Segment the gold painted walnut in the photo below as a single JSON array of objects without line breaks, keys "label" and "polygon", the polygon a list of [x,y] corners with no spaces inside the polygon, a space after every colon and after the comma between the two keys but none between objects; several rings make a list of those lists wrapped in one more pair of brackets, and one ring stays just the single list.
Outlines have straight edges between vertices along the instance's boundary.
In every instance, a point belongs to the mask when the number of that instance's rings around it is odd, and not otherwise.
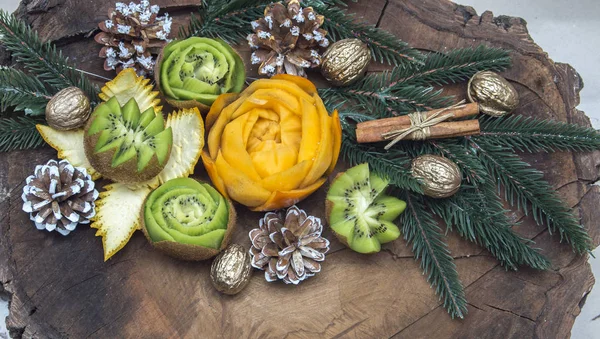
[{"label": "gold painted walnut", "polygon": [[56,130],[70,130],[79,128],[85,125],[91,113],[89,98],[85,94],[82,90],[76,87],[68,87],[58,92],[47,104],[45,113],[47,123]]}]

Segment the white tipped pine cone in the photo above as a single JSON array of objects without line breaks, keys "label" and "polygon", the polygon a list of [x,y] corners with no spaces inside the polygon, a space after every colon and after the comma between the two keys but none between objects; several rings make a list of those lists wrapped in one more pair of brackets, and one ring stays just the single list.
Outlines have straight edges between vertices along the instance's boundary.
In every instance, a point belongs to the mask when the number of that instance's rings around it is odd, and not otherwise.
[{"label": "white tipped pine cone", "polygon": [[299,0],[286,0],[285,5],[280,2],[267,6],[264,13],[264,17],[252,22],[253,33],[249,35],[247,39],[250,46],[254,51],[251,58],[251,64],[259,64],[258,74],[270,76],[284,73],[306,77],[305,69],[319,67],[322,60],[320,50],[329,46],[329,41],[326,37],[327,31],[320,28],[324,21],[324,16],[317,14],[312,7],[302,8]]},{"label": "white tipped pine cone", "polygon": [[24,201],[23,210],[30,213],[30,218],[39,230],[56,231],[63,235],[67,235],[76,228],[78,223],[87,224],[95,214],[95,202],[99,194],[95,188],[95,184],[84,168],[73,167],[68,161],[64,160],[59,161],[51,160],[45,165],[38,165],[33,175],[29,176],[23,189],[22,200]]},{"label": "white tipped pine cone", "polygon": [[321,263],[325,258],[325,254],[329,249],[330,242],[321,236],[323,227],[320,219],[313,216],[307,216],[306,212],[293,205],[287,211],[284,217],[281,213],[269,212],[260,220],[259,228],[251,230],[249,234],[252,244],[250,251],[252,258],[251,262],[252,266],[265,271],[265,279],[270,282],[280,279],[289,284],[297,284],[309,277],[313,276],[321,270]]},{"label": "white tipped pine cone", "polygon": [[105,58],[104,69],[108,71],[113,70],[120,71],[127,68],[134,68],[139,76],[152,75],[155,62],[153,55],[158,54],[163,46],[169,41],[168,37],[171,31],[172,19],[166,14],[161,17],[157,17],[160,9],[157,5],[150,6],[149,0],[143,0],[138,4],[132,2],[128,4],[117,2],[114,10],[109,8],[108,19],[97,24],[101,31],[95,37],[95,41],[104,46],[99,53],[100,58]]}]

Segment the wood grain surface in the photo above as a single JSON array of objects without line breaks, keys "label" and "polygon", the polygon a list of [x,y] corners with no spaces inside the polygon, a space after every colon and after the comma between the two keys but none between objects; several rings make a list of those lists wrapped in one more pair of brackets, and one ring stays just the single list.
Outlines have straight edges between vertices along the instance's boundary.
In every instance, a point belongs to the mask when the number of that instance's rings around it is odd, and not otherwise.
[{"label": "wood grain surface", "polygon": [[[557,238],[517,211],[510,216],[521,223],[516,229],[521,235],[534,240],[553,264],[551,271],[541,272],[526,268],[507,273],[488,252],[449,233],[447,238],[469,301],[468,314],[465,320],[452,320],[426,281],[406,242],[401,239],[385,246],[380,254],[365,256],[346,249],[327,231],[326,236],[333,242],[322,272],[297,287],[265,282],[262,272],[255,272],[248,287],[237,296],[224,296],[215,291],[209,281],[210,262],[191,263],[174,260],[153,250],[139,231],[128,245],[108,262],[103,262],[102,242],[88,226],[82,225],[68,237],[37,231],[21,208],[21,192],[25,179],[37,165],[57,156],[55,151],[47,147],[37,150],[0,154],[0,286],[12,296],[8,325],[14,337],[57,338],[243,338],[247,337],[288,338],[350,337],[361,338],[566,338],[594,281],[586,256],[577,256]],[[524,19],[495,16],[488,12],[478,15],[473,9],[442,0],[361,0],[349,8],[368,22],[390,31],[417,48],[430,51],[440,51],[482,44],[510,49],[515,65],[504,74],[519,90],[522,105],[515,113],[590,126],[589,119],[576,108],[583,83],[576,71],[568,65],[553,62],[529,37]],[[90,37],[99,21],[104,20],[111,1],[49,0],[22,1],[18,14],[38,30],[43,38],[55,41],[79,68],[107,76],[97,55],[99,48]],[[598,245],[600,238],[600,187],[590,185],[599,178],[600,152],[579,154],[562,153],[523,155],[524,159],[545,173],[545,177],[580,217]],[[174,17],[174,28],[186,23],[199,0],[155,0]],[[238,206],[239,226],[233,241],[249,247],[248,231],[256,226],[261,215]],[[325,191],[321,190],[299,205],[311,214],[322,217]],[[447,87],[446,92],[465,98],[465,84]],[[208,179],[200,163],[193,177]],[[243,55],[248,48],[239,47]]]}]

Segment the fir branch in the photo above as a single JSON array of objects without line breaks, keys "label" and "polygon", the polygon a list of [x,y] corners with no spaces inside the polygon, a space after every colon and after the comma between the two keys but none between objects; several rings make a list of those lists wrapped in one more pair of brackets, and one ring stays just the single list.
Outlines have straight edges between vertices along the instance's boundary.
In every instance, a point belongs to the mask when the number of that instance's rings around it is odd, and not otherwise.
[{"label": "fir branch", "polygon": [[9,14],[3,10],[0,10],[0,33],[2,36],[2,43],[11,54],[20,63],[38,79],[48,84],[52,89],[53,94],[65,88],[73,86],[77,87],[83,90],[92,101],[97,97],[98,92],[98,88],[94,85],[82,74],[69,65],[68,60],[62,56],[62,52],[56,50],[55,46],[49,42],[42,42],[37,33],[30,28],[24,21],[18,19],[13,15]]},{"label": "fir branch", "polygon": [[570,210],[564,203],[550,184],[543,179],[544,174],[523,161],[513,152],[486,142],[481,138],[478,143],[472,140],[471,144],[477,151],[482,162],[486,166],[492,178],[498,178],[499,182],[504,188],[505,200],[528,215],[530,206],[535,222],[539,224],[546,224],[550,233],[558,231],[561,242],[566,240],[577,253],[585,253],[592,249],[591,239],[587,232]]},{"label": "fir branch", "polygon": [[51,95],[41,82],[37,78],[29,76],[21,71],[13,68],[8,68],[2,67],[0,70],[0,111],[5,112],[9,107],[13,107],[18,111],[23,111],[28,115],[41,115],[45,113],[45,107],[47,103],[51,98]]},{"label": "fir branch", "polygon": [[198,17],[192,15],[190,19],[190,24],[186,27],[181,27],[179,34],[180,38],[187,38],[193,36],[205,36],[213,38],[220,38],[230,44],[235,44],[241,39],[245,39],[248,34],[252,32],[250,22],[262,17],[267,4],[271,3],[271,1],[259,0],[204,0],[202,6],[199,10]]},{"label": "fir branch", "polygon": [[43,139],[36,129],[36,124],[40,123],[43,121],[27,117],[17,117],[15,118],[4,118],[0,119],[0,152],[5,152],[14,150],[29,149],[38,147],[44,143]]},{"label": "fir branch", "polygon": [[468,48],[455,50],[446,54],[440,53],[429,53],[425,62],[421,67],[408,69],[397,67],[390,71],[370,74],[357,83],[347,87],[320,89],[319,93],[329,104],[339,104],[346,103],[350,105],[359,104],[375,111],[379,117],[385,117],[405,114],[415,111],[431,110],[437,108],[446,107],[452,104],[453,97],[441,97],[442,91],[433,91],[432,85],[443,85],[466,80],[479,71],[484,70],[490,70],[501,71],[510,65],[510,57],[505,50],[480,46],[474,49]]},{"label": "fir branch", "polygon": [[[244,39],[252,32],[251,22],[264,16],[265,7],[273,1],[269,0],[204,0],[197,16],[192,15],[189,23],[187,27],[181,27],[179,33],[179,37],[183,39],[193,36],[205,36],[213,38],[220,38],[230,44],[235,44]],[[312,6],[318,8],[324,8],[334,6],[346,6],[345,2],[341,0],[305,0],[301,2],[305,6]]]},{"label": "fir branch", "polygon": [[481,130],[480,136],[473,137],[474,140],[484,139],[489,143],[499,146],[512,148],[522,151],[532,152],[573,151],[592,151],[600,148],[600,133],[594,129],[574,124],[569,124],[561,122],[524,117],[519,115],[511,115],[502,118],[484,117],[480,118]]},{"label": "fir branch", "polygon": [[376,81],[384,81],[378,78],[373,78],[373,83],[365,83],[363,87],[355,89],[339,88],[325,88],[319,89],[319,94],[328,106],[336,106],[345,105],[354,107],[359,106],[372,115],[377,118],[383,118],[407,114],[416,111],[425,111],[449,106],[452,102],[453,97],[443,97],[441,90],[435,91],[432,87],[409,86],[401,86],[397,88],[386,88],[382,90]]},{"label": "fir branch", "polygon": [[327,31],[330,38],[335,41],[348,38],[358,38],[368,45],[374,60],[379,62],[406,68],[412,68],[418,65],[422,65],[424,57],[420,52],[412,48],[405,42],[399,39],[394,35],[388,32],[367,24],[357,22],[355,15],[347,13],[346,10],[335,7],[327,6],[315,6],[316,11],[325,17],[323,28]]},{"label": "fir branch", "polygon": [[411,175],[410,166],[410,158],[404,153],[399,151],[382,153],[371,147],[357,144],[355,139],[344,131],[342,142],[341,153],[342,158],[352,166],[364,163],[368,163],[372,171],[389,180],[391,184],[398,188],[408,190],[419,193],[423,193],[419,181]]},{"label": "fir branch", "polygon": [[452,318],[464,318],[467,311],[464,289],[459,279],[455,264],[448,248],[442,237],[441,231],[434,219],[431,212],[427,211],[420,197],[406,192],[404,196],[407,203],[407,210],[400,216],[404,237],[412,245],[412,249],[416,259],[421,259],[421,267],[427,276],[427,280],[433,286]]},{"label": "fir branch", "polygon": [[486,177],[487,181],[480,186],[462,189],[452,197],[445,199],[428,199],[427,203],[434,213],[441,217],[451,230],[454,225],[460,236],[485,248],[507,269],[517,270],[519,266],[526,265],[535,269],[544,270],[550,268],[550,262],[535,249],[531,248],[528,244],[533,242],[516,234],[511,228],[511,222],[507,216],[501,201],[496,193],[494,184],[490,177]]},{"label": "fir branch", "polygon": [[500,72],[511,66],[511,58],[506,50],[479,45],[478,47],[474,48],[455,49],[446,54],[437,52],[427,54],[424,65],[415,70],[396,68],[391,73],[391,82],[388,86],[393,87],[399,84],[407,85],[424,86],[438,85],[439,86],[465,81],[471,78],[477,72],[484,70]]}]

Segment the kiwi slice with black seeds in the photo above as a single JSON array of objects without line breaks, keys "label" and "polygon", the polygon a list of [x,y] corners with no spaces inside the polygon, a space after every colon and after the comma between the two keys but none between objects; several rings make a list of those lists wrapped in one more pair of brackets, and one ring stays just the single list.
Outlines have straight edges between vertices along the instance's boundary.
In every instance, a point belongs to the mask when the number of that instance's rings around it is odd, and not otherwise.
[{"label": "kiwi slice with black seeds", "polygon": [[406,209],[406,203],[399,199],[383,194],[390,182],[369,171],[369,165],[365,163],[354,167],[337,176],[329,189],[326,200],[327,214],[330,226],[334,233],[342,242],[355,251],[361,253],[375,253],[380,251],[382,244],[398,239],[401,230],[392,222]]},{"label": "kiwi slice with black seeds", "polygon": [[245,67],[241,58],[229,45],[219,39],[193,37],[184,40],[171,42],[163,49],[158,65],[161,69],[157,72],[159,80],[159,87],[172,104],[178,107],[177,102],[193,101],[209,107],[220,94],[240,92],[244,84],[245,78]]},{"label": "kiwi slice with black seeds", "polygon": [[179,178],[168,181],[152,192],[145,201],[142,212],[143,228],[144,233],[153,246],[171,256],[186,260],[204,260],[217,254],[226,247],[230,239],[235,223],[235,212],[232,204],[207,183],[202,183],[190,178]]},{"label": "kiwi slice with black seeds", "polygon": [[173,141],[171,127],[165,129],[165,123],[162,114],[156,114],[152,107],[141,113],[135,99],[129,100],[125,105],[121,107],[115,96],[106,102],[99,105],[92,114],[85,128],[84,141],[86,155],[92,166],[105,177],[118,182],[131,183],[145,181],[157,176],[167,163]]}]

